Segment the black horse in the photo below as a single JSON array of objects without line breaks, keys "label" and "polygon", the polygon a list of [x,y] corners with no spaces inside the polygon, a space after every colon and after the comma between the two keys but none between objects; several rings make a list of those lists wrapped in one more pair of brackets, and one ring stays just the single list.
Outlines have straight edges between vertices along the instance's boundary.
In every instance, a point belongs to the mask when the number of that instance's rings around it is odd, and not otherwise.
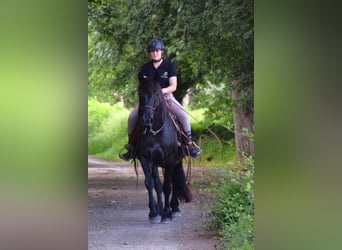
[{"label": "black horse", "polygon": [[[139,97],[139,121],[136,129],[137,143],[135,157],[139,159],[143,169],[145,177],[145,185],[148,191],[149,199],[149,209],[150,207],[149,217],[152,223],[157,222],[160,214],[162,223],[169,223],[173,215],[179,212],[179,201],[191,202],[192,198],[191,192],[187,184],[182,161],[185,155],[183,148],[182,150],[181,135],[174,120],[170,115],[170,111],[160,87],[159,83],[155,79],[147,78],[140,78],[138,89]],[[158,166],[163,169],[164,178],[163,185],[159,177]],[[153,188],[157,195],[157,204],[155,200]],[[164,207],[162,200],[162,192],[164,195]]]}]

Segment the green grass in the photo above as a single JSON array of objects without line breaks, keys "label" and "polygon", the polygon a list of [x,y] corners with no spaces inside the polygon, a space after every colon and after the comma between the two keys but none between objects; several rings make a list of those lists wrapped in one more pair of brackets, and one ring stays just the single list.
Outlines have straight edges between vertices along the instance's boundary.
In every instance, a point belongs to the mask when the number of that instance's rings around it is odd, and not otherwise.
[{"label": "green grass", "polygon": [[[93,99],[90,99],[88,103],[88,154],[97,156],[107,160],[119,160],[118,154],[122,148],[127,142],[127,121],[130,110],[118,105],[111,105],[103,103],[100,103]],[[221,134],[216,134],[212,129],[208,130],[210,125],[204,120],[203,114],[204,110],[190,110],[189,107],[185,107],[189,115],[194,139],[198,145],[202,148],[202,155],[195,159],[195,164],[203,166],[229,166],[235,159],[235,146],[233,140],[226,141],[226,138],[219,138]]]}]

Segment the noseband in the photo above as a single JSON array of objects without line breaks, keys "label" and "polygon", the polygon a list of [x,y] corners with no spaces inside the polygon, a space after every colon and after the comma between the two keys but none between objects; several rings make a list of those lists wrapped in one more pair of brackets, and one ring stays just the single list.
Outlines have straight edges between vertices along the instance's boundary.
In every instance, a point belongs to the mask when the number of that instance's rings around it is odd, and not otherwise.
[{"label": "noseband", "polygon": [[144,109],[148,109],[155,110],[159,107],[161,100],[161,98],[159,94],[158,97],[158,101],[156,105],[155,106],[149,105],[145,105],[139,108]]},{"label": "noseband", "polygon": [[[144,105],[146,106],[142,106],[141,109],[150,109],[155,110],[158,108],[151,105]],[[158,104],[159,106],[159,103]]]}]

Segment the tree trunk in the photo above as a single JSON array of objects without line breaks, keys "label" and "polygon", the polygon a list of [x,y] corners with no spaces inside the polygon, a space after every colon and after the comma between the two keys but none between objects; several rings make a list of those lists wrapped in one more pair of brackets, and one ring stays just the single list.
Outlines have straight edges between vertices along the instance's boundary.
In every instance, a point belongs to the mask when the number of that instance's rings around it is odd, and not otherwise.
[{"label": "tree trunk", "polygon": [[[237,81],[233,81],[232,99],[235,104],[233,108],[234,131],[235,137],[235,141],[237,152],[238,159],[241,161],[244,156],[254,156],[254,140],[252,136],[254,133],[254,115],[253,108],[247,107],[239,102],[239,98],[243,95],[243,91],[236,89]],[[243,133],[243,129],[247,129],[249,133]]]}]

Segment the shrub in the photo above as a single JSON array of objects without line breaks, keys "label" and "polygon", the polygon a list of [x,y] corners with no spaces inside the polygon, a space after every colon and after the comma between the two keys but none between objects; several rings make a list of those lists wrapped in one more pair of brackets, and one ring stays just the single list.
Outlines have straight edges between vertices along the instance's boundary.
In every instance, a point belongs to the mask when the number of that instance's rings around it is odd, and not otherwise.
[{"label": "shrub", "polygon": [[88,154],[95,155],[102,158],[110,160],[117,160],[118,156],[119,148],[123,146],[127,141],[127,119],[129,111],[121,106],[117,105],[110,105],[106,103],[100,103],[94,99],[88,99]]},{"label": "shrub", "polygon": [[210,219],[207,223],[207,226],[211,229],[218,230],[219,234],[226,249],[253,249],[254,235],[254,167],[253,162],[250,157],[247,162],[251,164],[247,170],[241,171],[242,170],[232,171],[224,170],[223,176],[219,182],[212,182],[211,187],[206,190],[214,196],[209,207],[208,214]]},{"label": "shrub", "polygon": [[97,132],[99,129],[103,121],[104,120],[111,114],[112,110],[111,106],[107,104],[103,103],[99,103],[95,98],[92,98],[88,99],[88,137]]}]

